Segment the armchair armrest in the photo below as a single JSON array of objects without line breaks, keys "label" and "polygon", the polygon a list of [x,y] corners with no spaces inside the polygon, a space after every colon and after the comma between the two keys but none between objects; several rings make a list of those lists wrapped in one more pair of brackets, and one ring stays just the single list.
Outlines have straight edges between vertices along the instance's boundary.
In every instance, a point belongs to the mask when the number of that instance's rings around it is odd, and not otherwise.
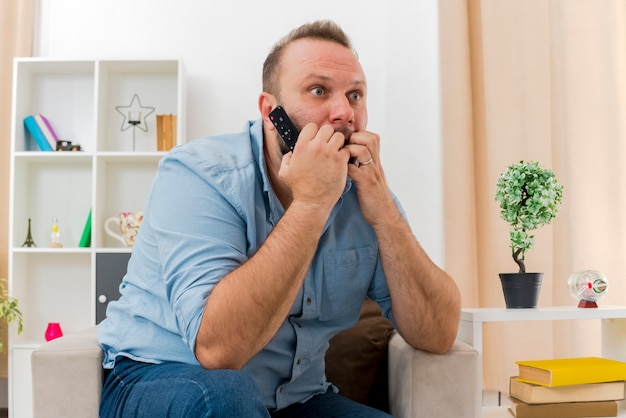
[{"label": "armchair armrest", "polygon": [[407,344],[397,332],[391,339],[389,346],[389,397],[391,413],[394,417],[409,418],[423,418],[473,417],[475,412],[478,358],[476,350],[467,344],[459,341],[455,342],[448,353],[441,355],[434,354],[415,349]]},{"label": "armchair armrest", "polygon": [[56,417],[73,418],[81,418],[98,417],[103,375],[102,363],[103,355],[97,339],[97,325],[77,333],[70,334],[43,344],[33,351],[31,358],[33,383],[33,413],[36,418]]}]

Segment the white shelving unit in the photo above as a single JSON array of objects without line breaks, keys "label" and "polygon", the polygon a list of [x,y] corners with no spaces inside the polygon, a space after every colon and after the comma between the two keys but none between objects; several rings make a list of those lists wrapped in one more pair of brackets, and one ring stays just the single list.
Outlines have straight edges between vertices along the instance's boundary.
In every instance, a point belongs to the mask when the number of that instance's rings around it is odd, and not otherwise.
[{"label": "white shelving unit", "polygon": [[[462,309],[458,333],[458,339],[471,345],[478,351],[478,368],[476,401],[477,409],[475,413],[475,417],[491,418],[510,417],[506,407],[488,407],[482,408],[482,401],[483,327],[486,322],[504,322],[560,320],[588,320],[593,319],[601,321],[602,357],[626,361],[626,306],[601,306],[597,308],[582,309],[574,306],[563,306],[559,307],[541,307],[534,309],[472,308],[474,309]],[[625,403],[620,400],[619,411],[619,417],[626,417]]]},{"label": "white shelving unit", "polygon": [[[18,336],[13,328],[9,337],[9,416],[22,418],[32,416],[32,401],[30,375],[30,351],[45,341],[44,334],[48,322],[59,322],[65,334],[96,325],[96,308],[99,296],[96,291],[97,282],[111,278],[97,277],[96,263],[112,257],[98,257],[103,254],[120,254],[127,259],[130,250],[104,232],[104,220],[121,212],[142,210],[159,161],[165,153],[157,151],[156,132],[156,114],[173,114],[177,115],[177,144],[185,141],[185,91],[183,62],[177,59],[113,60],[56,60],[28,58],[14,60],[12,116],[9,229],[9,294],[19,299],[24,319],[24,332]],[[41,152],[24,127],[23,118],[40,112],[49,119],[59,138],[81,146],[81,152]],[[123,116],[115,106],[128,106],[136,93],[144,107],[155,107],[154,112],[146,117],[147,132],[135,129],[135,147],[133,151],[133,128],[122,131]],[[53,217],[59,220],[62,248],[48,248]],[[77,246],[91,210],[91,247],[82,249]],[[30,219],[32,237],[37,247],[24,247]],[[116,288],[119,283],[111,283],[109,287]]]}]

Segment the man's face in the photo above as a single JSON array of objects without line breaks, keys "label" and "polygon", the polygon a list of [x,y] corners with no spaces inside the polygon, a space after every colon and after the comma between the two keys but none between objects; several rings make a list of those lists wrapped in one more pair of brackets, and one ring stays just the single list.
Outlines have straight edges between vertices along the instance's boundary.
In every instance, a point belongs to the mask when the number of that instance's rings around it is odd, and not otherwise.
[{"label": "man's face", "polygon": [[312,122],[320,126],[327,124],[343,134],[348,139],[353,132],[365,129],[367,124],[366,83],[364,74],[355,54],[349,49],[333,42],[310,39],[301,39],[288,44],[281,58],[279,71],[280,101],[299,131],[308,123]]}]

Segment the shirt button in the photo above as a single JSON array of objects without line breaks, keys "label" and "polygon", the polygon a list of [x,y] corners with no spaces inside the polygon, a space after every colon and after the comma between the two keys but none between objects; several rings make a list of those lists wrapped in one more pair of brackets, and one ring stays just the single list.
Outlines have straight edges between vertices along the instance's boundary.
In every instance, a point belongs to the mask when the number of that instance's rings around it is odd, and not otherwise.
[{"label": "shirt button", "polygon": [[282,386],[280,387],[279,388],[279,393],[283,393],[284,389],[284,387]]},{"label": "shirt button", "polygon": [[298,328],[302,328],[302,326],[300,322],[295,322],[295,324]]},{"label": "shirt button", "polygon": [[311,305],[312,302],[311,298],[307,298],[306,301],[306,303],[307,305]]},{"label": "shirt button", "polygon": [[301,364],[302,360],[301,359],[297,359],[297,360],[296,364],[299,365]]}]

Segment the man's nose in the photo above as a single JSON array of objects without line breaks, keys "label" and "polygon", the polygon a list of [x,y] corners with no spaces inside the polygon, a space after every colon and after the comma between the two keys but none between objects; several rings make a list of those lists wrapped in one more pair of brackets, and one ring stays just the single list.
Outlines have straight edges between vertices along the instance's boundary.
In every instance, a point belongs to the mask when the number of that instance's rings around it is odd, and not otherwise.
[{"label": "man's nose", "polygon": [[352,107],[348,98],[344,96],[338,96],[332,100],[330,108],[329,118],[331,123],[335,124],[335,123],[339,122],[345,125],[349,125],[353,124],[354,120],[354,111]]}]

